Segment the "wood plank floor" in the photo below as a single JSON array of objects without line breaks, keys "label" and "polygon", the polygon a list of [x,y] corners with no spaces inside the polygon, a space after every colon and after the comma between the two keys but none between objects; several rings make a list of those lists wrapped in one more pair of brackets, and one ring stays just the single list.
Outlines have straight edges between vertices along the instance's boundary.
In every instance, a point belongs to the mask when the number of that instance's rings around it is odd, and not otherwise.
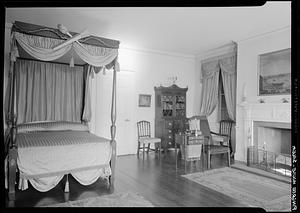
[{"label": "wood plank floor", "polygon": [[[244,205],[237,200],[193,182],[185,178],[181,177],[185,170],[184,162],[178,159],[178,165],[176,170],[175,161],[175,155],[174,151],[169,151],[161,155],[160,159],[156,153],[150,153],[143,159],[141,154],[139,158],[135,155],[121,156],[117,157],[115,186],[114,189],[115,192],[125,192],[129,191],[138,193],[151,202],[154,206],[161,207],[243,207]],[[90,186],[82,186],[71,176],[69,176],[70,188],[70,192],[65,194],[63,191],[64,189],[65,178],[54,188],[47,192],[39,192],[29,185],[29,189],[24,191],[16,190],[16,202],[6,202],[8,207],[32,207],[43,204],[47,205],[51,204],[64,202],[67,200],[78,200],[90,197],[99,196],[112,193],[107,187],[107,182],[100,179]],[[227,160],[226,155],[212,156],[212,168],[217,168],[227,166]],[[200,171],[207,168],[199,162],[191,162],[187,164],[187,172]]]}]

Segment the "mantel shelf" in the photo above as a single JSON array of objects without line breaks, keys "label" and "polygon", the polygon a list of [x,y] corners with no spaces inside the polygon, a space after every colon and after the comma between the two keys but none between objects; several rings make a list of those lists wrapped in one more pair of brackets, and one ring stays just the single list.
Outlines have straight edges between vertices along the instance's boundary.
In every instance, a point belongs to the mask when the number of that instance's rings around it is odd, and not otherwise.
[{"label": "mantel shelf", "polygon": [[290,102],[288,103],[263,103],[247,102],[243,102],[238,105],[245,108],[260,107],[282,107],[291,108],[291,104]]}]

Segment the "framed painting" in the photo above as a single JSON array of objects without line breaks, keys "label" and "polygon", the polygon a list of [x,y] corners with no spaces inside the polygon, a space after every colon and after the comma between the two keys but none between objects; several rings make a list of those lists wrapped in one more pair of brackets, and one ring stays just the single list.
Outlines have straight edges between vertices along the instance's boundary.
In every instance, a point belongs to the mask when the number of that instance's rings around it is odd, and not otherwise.
[{"label": "framed painting", "polygon": [[150,107],[151,105],[151,95],[144,94],[140,94],[139,97],[139,107]]},{"label": "framed painting", "polygon": [[259,69],[258,76],[258,96],[269,95],[280,95],[291,94],[291,49],[290,48],[259,55],[258,60],[259,64],[258,71]]}]

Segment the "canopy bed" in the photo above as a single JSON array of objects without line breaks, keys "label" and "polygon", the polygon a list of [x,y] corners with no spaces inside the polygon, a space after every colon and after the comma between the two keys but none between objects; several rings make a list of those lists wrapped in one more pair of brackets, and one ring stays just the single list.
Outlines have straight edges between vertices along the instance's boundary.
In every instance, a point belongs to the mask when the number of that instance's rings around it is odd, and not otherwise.
[{"label": "canopy bed", "polygon": [[[117,59],[118,55],[119,41],[99,37],[91,36],[85,31],[78,33],[69,32],[63,25],[58,25],[58,29],[35,25],[16,21],[12,26],[11,35],[10,66],[5,108],[7,129],[5,144],[7,156],[5,161],[7,174],[6,182],[9,200],[15,200],[15,188],[17,173],[19,177],[18,185],[21,190],[28,188],[28,180],[35,189],[43,192],[51,189],[57,185],[64,175],[71,174],[80,184],[87,185],[94,183],[100,176],[109,179],[109,186],[113,187],[115,171],[116,149],[116,142],[115,138],[116,130],[116,74],[119,69],[119,65]],[[101,71],[113,68],[113,78],[111,112],[111,124],[110,128],[111,138],[107,139],[90,133],[88,126],[91,116],[89,85],[89,79]],[[66,192],[69,184],[67,180],[65,190]],[[70,65],[65,63],[66,60],[70,61]]]}]

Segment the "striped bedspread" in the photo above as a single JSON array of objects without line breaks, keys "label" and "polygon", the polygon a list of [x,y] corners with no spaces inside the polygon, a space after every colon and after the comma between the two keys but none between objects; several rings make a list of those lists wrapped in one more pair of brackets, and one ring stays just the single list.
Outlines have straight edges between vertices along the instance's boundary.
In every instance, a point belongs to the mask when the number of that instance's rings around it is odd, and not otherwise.
[{"label": "striped bedspread", "polygon": [[108,142],[111,140],[101,137],[97,136],[91,133],[83,131],[37,131],[39,132],[35,132],[21,133],[17,134],[17,142],[18,148],[38,147],[53,146],[71,145],[89,143],[104,142]]}]

